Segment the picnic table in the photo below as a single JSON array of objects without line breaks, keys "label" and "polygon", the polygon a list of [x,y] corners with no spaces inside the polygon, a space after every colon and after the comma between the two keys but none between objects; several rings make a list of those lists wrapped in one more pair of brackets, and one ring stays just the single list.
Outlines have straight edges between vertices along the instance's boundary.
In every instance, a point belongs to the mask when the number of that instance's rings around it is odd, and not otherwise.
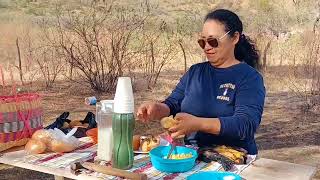
[{"label": "picnic table", "polygon": [[[75,162],[92,160],[96,155],[97,146],[93,144],[90,138],[80,138],[81,144],[79,148],[72,152],[60,154],[56,153],[51,153],[35,155],[28,155],[21,147],[1,153],[0,158],[0,163],[6,164],[22,168],[50,174],[54,175],[56,180],[63,180],[66,176],[66,178],[82,180],[99,179],[118,179],[115,177],[94,172],[86,173],[82,173],[78,175],[71,173],[70,164]],[[309,166],[296,164],[263,158],[256,158],[249,162],[249,164],[240,166],[232,171],[241,175],[241,177],[248,180],[252,179],[257,180],[269,180],[271,179],[276,180],[285,179],[296,180],[311,179],[317,168]],[[168,174],[160,172],[153,168],[151,163],[147,154],[141,154],[134,157],[134,163],[133,167],[130,171],[146,173],[149,179],[184,179],[191,174],[202,171],[218,171],[222,169],[220,164],[216,162],[210,163],[199,162],[192,170],[185,173]]]}]

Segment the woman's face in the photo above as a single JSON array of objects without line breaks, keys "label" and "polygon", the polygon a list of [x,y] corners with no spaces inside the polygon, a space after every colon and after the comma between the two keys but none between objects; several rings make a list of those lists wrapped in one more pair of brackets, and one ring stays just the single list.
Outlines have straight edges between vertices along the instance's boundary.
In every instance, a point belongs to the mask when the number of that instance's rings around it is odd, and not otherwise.
[{"label": "woman's face", "polygon": [[233,58],[234,58],[234,52],[235,44],[238,42],[239,38],[239,34],[237,33],[236,32],[234,37],[230,37],[229,34],[225,35],[226,33],[224,24],[216,20],[208,20],[204,23],[201,35],[201,39],[207,40],[209,38],[216,38],[218,41],[218,47],[214,47],[210,46],[207,42],[205,43],[204,52],[208,60],[213,66],[218,67],[219,67],[225,63],[228,59]]}]

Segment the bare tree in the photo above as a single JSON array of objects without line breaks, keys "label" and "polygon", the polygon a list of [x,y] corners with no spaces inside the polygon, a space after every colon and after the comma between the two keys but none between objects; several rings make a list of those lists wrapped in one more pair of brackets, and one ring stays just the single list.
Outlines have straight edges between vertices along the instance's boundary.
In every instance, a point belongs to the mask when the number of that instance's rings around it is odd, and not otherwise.
[{"label": "bare tree", "polygon": [[[309,111],[313,107],[320,104],[319,100],[320,98],[320,34],[317,33],[313,34],[308,33],[307,36],[312,36],[312,38],[305,38],[306,41],[303,48],[304,51],[302,60],[303,64],[297,64],[291,67],[291,71],[288,75],[286,81],[287,86],[295,93],[295,95],[303,99],[304,105],[302,108],[303,111]],[[295,55],[292,57],[295,59]]]},{"label": "bare tree", "polygon": [[40,46],[34,47],[28,47],[29,51],[29,56],[35,64],[37,66],[38,72],[40,72],[41,76],[44,81],[46,87],[49,88],[53,87],[54,84],[57,79],[64,69],[65,65],[64,61],[61,56],[60,54],[59,56],[58,50],[49,46],[41,44],[38,45]]},{"label": "bare tree", "polygon": [[158,22],[162,28],[157,32],[149,31],[145,30],[143,37],[143,46],[145,47],[142,53],[142,60],[140,63],[143,70],[144,75],[147,80],[147,85],[148,89],[152,89],[156,85],[161,72],[165,66],[177,56],[177,52],[178,50],[176,44],[176,39],[174,34],[167,33],[164,26],[166,26],[164,21]]},{"label": "bare tree", "polygon": [[146,17],[130,9],[126,9],[122,7],[118,8],[109,6],[97,8],[94,3],[90,8],[80,12],[75,12],[69,11],[64,14],[57,14],[55,27],[51,33],[48,33],[52,35],[47,37],[52,45],[60,49],[66,61],[70,66],[70,73],[74,73],[74,70],[80,78],[75,81],[85,81],[94,91],[109,91],[114,89],[117,77],[124,75],[127,68],[131,63],[136,54],[137,53],[130,48],[134,35],[136,35],[145,21]]}]

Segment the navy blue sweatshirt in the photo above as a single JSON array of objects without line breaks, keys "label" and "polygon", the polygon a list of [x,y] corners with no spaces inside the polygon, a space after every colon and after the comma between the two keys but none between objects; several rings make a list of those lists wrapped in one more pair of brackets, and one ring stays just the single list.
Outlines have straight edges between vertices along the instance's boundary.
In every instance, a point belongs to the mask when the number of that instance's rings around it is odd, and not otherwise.
[{"label": "navy blue sweatshirt", "polygon": [[188,113],[198,117],[211,118],[219,118],[221,125],[220,135],[215,135],[202,132],[197,132],[190,135],[185,139],[187,144],[195,144],[200,147],[215,144],[219,145],[221,144],[239,147],[246,149],[249,154],[257,154],[257,147],[254,139],[254,135],[261,121],[263,111],[265,95],[265,89],[262,77],[259,72],[245,63],[237,64],[227,68],[215,68],[208,62],[192,65],[188,71],[180,80],[178,84],[171,94],[164,102],[169,106],[171,116],[181,112]]}]

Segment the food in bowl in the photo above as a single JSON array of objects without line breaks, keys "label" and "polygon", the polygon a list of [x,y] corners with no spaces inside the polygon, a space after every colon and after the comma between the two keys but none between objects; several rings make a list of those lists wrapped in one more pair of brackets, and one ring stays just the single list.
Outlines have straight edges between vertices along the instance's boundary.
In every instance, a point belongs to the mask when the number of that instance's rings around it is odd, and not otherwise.
[{"label": "food in bowl", "polygon": [[[182,153],[180,154],[171,154],[169,158],[169,159],[173,159],[177,160],[182,159],[187,159],[192,157],[193,156],[192,153],[186,153],[188,154]],[[164,159],[167,159],[167,156],[164,156]]]},{"label": "food in bowl", "polygon": [[189,154],[193,155],[189,158],[181,159],[169,159],[163,158],[168,155],[168,153],[170,150],[170,146],[158,146],[150,151],[150,156],[151,162],[154,168],[160,171],[165,172],[172,173],[185,172],[190,170],[195,166],[197,157],[198,157],[197,151],[193,149],[181,146],[176,146],[174,150],[173,149],[173,154],[185,154],[185,155]]}]

